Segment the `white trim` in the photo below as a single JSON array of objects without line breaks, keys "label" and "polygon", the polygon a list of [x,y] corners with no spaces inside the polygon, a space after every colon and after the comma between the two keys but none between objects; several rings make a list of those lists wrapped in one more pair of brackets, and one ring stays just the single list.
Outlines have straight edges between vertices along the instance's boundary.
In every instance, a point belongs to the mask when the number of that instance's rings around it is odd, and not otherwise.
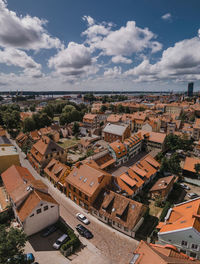
[{"label": "white trim", "polygon": [[192,231],[193,227],[187,227],[189,228],[177,229],[170,231],[162,232],[158,232],[158,235],[167,234],[177,232],[189,230],[191,229]]}]

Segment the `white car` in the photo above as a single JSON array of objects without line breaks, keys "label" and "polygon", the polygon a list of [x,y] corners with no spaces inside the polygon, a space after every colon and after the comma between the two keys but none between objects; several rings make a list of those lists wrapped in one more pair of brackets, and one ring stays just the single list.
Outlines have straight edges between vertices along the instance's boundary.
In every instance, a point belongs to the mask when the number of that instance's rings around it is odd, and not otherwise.
[{"label": "white car", "polygon": [[180,186],[185,189],[188,190],[190,190],[190,187],[183,183],[181,183]]},{"label": "white car", "polygon": [[87,224],[91,223],[90,222],[83,214],[79,213],[76,214],[77,219],[81,221],[82,222],[87,225]]}]

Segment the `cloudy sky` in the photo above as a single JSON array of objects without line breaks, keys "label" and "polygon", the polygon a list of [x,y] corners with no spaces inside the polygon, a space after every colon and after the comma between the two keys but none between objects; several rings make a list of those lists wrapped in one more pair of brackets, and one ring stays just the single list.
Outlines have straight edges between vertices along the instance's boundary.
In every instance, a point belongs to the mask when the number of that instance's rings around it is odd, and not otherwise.
[{"label": "cloudy sky", "polygon": [[200,18],[199,14],[200,0],[77,0],[0,0],[0,90],[32,90],[36,91],[65,90],[92,90],[129,91],[134,90],[147,91],[181,91],[185,90],[189,81],[195,81],[195,90],[199,90],[200,86]]}]

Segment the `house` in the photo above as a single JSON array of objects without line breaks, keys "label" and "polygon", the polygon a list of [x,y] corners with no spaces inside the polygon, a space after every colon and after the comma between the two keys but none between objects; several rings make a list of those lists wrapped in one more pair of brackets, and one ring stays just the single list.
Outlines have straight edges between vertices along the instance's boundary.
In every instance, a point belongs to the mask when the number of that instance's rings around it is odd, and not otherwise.
[{"label": "house", "polygon": [[191,176],[192,177],[196,176],[196,172],[195,167],[196,164],[200,164],[200,159],[196,158],[188,157],[186,157],[184,164],[183,171],[183,175],[187,176]]},{"label": "house", "polygon": [[194,264],[200,264],[200,261],[197,260],[191,257],[190,257],[183,253],[178,251],[178,249],[174,246],[169,244],[163,245],[146,243],[148,242],[141,240],[139,244],[135,250],[129,264]]},{"label": "house", "polygon": [[182,106],[179,105],[175,103],[171,104],[167,104],[165,107],[165,112],[171,114],[175,114],[180,115],[183,109]]},{"label": "house", "polygon": [[158,224],[157,229],[159,230],[158,235],[158,243],[163,244],[169,243],[174,245],[182,252],[194,258],[200,259],[200,198],[198,198],[181,203],[176,205],[172,208],[170,208],[165,218],[165,221]]},{"label": "house", "polygon": [[29,236],[40,231],[41,230],[57,221],[59,217],[59,206],[55,200],[48,193],[48,187],[39,180],[35,180],[34,178],[27,168],[24,168],[20,166],[13,165],[1,174],[2,179],[9,198],[11,202],[14,213],[17,220],[23,228],[25,233]]},{"label": "house", "polygon": [[71,171],[69,166],[68,166],[53,158],[44,169],[45,176],[60,190],[63,192],[65,192],[65,180],[67,176],[70,172]]},{"label": "house", "polygon": [[0,147],[10,146],[14,146],[13,145],[9,139],[5,136],[0,136]]},{"label": "house", "polygon": [[145,185],[149,183],[156,175],[156,174],[160,167],[160,164],[149,154],[140,160],[132,166],[124,173],[123,173],[115,178],[117,184],[121,190],[121,191],[125,191],[130,197],[133,197],[139,193]]},{"label": "house", "polygon": [[200,138],[200,118],[196,118],[195,122],[193,126],[193,136],[194,140],[198,141]]},{"label": "house", "polygon": [[116,162],[110,154],[108,150],[104,150],[96,154],[89,158],[91,162],[92,159],[94,165],[100,168],[101,169],[105,170],[113,166],[115,163]]},{"label": "house", "polygon": [[31,131],[29,134],[29,137],[32,142],[34,143],[38,141],[41,137],[41,133],[40,135],[38,130],[33,130],[35,131]]},{"label": "house", "polygon": [[91,210],[91,214],[96,217],[103,222],[111,226],[121,232],[131,237],[135,237],[135,234],[143,222],[144,218],[143,217],[147,209],[145,205],[127,198],[112,191],[104,189],[102,189],[92,206]]},{"label": "house", "polygon": [[101,189],[110,184],[111,180],[111,175],[93,165],[89,162],[85,163],[78,162],[71,172],[70,173],[66,178],[66,194],[69,198],[82,207],[88,210],[89,210],[97,196],[101,190]]},{"label": "house", "polygon": [[149,193],[152,199],[162,199],[160,200],[165,201],[173,188],[173,185],[175,181],[175,176],[172,175],[172,176],[165,177],[158,179],[151,189],[150,189]]},{"label": "house", "polygon": [[61,162],[65,162],[67,158],[67,154],[63,148],[58,145],[52,140],[48,137],[47,136],[43,136],[42,138],[33,145],[30,151],[27,156],[29,161],[34,168],[40,173],[46,166],[52,158],[54,158],[61,161]]},{"label": "house", "polygon": [[121,121],[122,117],[121,115],[116,114],[112,114],[108,116],[106,122],[106,123],[117,124]]},{"label": "house", "polygon": [[119,140],[114,142],[113,142],[108,145],[108,149],[111,155],[115,161],[115,163],[117,166],[122,164],[127,161],[128,161],[127,150],[125,144],[124,144],[120,141]]},{"label": "house", "polygon": [[21,121],[23,121],[27,118],[31,118],[33,114],[33,112],[20,112],[20,117]]},{"label": "house", "polygon": [[90,129],[98,128],[99,126],[99,122],[98,115],[96,114],[85,114],[83,118],[83,122],[84,126]]},{"label": "house", "polygon": [[108,123],[105,127],[102,132],[103,139],[107,142],[113,142],[117,140],[120,140],[122,142],[127,138],[131,136],[131,132],[129,126],[125,125],[125,126],[113,124]]},{"label": "house", "polygon": [[141,130],[137,133],[143,140],[143,144],[148,151],[150,151],[154,149],[159,149],[157,150],[162,151],[164,150],[164,146],[166,135],[165,133],[151,132],[149,132]]},{"label": "house", "polygon": [[17,152],[16,148],[13,146],[1,146],[0,149],[0,173],[4,172],[6,170],[12,165],[20,165],[19,154]]},{"label": "house", "polygon": [[22,132],[20,132],[16,138],[16,142],[19,147],[22,148],[25,143],[27,142],[28,138],[27,134],[26,134]]},{"label": "house", "polygon": [[124,144],[127,150],[128,156],[128,158],[134,157],[136,155],[140,152],[141,152],[142,144],[142,139],[139,134],[134,134],[134,135],[124,140]]},{"label": "house", "polygon": [[6,136],[6,130],[2,129],[4,128],[0,126],[0,136]]}]

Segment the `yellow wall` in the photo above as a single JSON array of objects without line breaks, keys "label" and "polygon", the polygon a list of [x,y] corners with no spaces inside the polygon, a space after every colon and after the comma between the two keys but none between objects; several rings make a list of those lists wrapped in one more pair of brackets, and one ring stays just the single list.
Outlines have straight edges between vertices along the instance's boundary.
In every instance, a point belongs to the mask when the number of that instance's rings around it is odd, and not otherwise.
[{"label": "yellow wall", "polygon": [[17,165],[20,166],[19,156],[18,154],[16,155],[10,155],[0,156],[0,173],[4,172],[7,169],[11,166],[13,165]]}]

